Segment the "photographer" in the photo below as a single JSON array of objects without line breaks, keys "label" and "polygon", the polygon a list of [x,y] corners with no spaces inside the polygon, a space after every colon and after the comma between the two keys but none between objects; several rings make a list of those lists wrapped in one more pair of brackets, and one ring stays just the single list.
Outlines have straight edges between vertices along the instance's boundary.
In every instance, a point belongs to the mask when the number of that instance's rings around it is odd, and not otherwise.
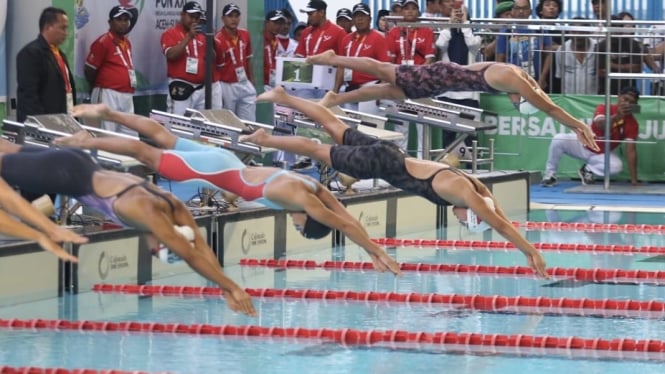
[{"label": "photographer", "polygon": [[[639,126],[633,114],[640,112],[637,103],[639,99],[639,92],[634,86],[625,86],[620,92],[616,104],[611,105],[610,110],[611,117],[610,121],[611,125],[609,137],[611,143],[607,144],[602,141],[608,137],[605,132],[606,126],[605,105],[601,104],[596,107],[591,127],[601,148],[599,151],[593,151],[576,141],[576,134],[558,134],[553,138],[549,151],[545,174],[541,184],[546,187],[554,186],[557,180],[556,173],[561,156],[565,154],[586,162],[578,171],[582,184],[594,184],[594,175],[604,176],[605,166],[605,149],[609,146],[610,152],[615,149],[624,141],[636,140],[639,132]],[[626,158],[628,163],[632,185],[639,185],[637,177],[637,159],[636,144],[628,141],[625,145]],[[611,152],[609,160],[609,175],[619,174],[623,167],[622,161],[615,153]]]}]

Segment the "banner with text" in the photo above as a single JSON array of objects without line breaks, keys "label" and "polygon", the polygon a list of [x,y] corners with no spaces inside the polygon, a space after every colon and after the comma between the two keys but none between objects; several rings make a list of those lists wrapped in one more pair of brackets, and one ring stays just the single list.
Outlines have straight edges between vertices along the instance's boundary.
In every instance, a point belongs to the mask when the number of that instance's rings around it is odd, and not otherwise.
[{"label": "banner with text", "polygon": [[[568,128],[555,121],[543,112],[522,107],[522,111],[533,114],[522,114],[514,108],[507,95],[482,94],[481,99],[481,108],[498,113],[498,117],[486,117],[486,122],[496,124],[497,130],[488,131],[481,135],[481,141],[490,137],[495,138],[495,169],[528,170],[537,170],[544,171],[551,139],[558,133],[572,133]],[[665,99],[650,97],[644,97],[639,100],[641,111],[635,116],[640,126],[637,148],[638,156],[638,179],[645,181],[665,181],[665,148],[663,144],[665,137]],[[590,125],[596,106],[605,102],[604,96],[550,95],[553,101],[573,116]],[[570,177],[577,176],[577,172],[583,162],[564,156],[561,161],[557,175]],[[623,145],[615,149],[624,161],[624,170],[613,179],[622,180],[629,180],[628,168],[625,163],[625,154]],[[616,98],[612,98],[612,103],[616,103]]]},{"label": "banner with text", "polygon": [[80,92],[85,93],[89,91],[83,72],[86,58],[91,44],[109,29],[108,21],[110,8],[117,5],[137,7],[139,15],[132,30],[128,36],[132,44],[132,59],[137,73],[138,85],[136,95],[167,94],[166,59],[161,49],[160,40],[162,33],[179,22],[181,12],[186,0],[159,0],[155,1],[137,0],[77,0],[75,12],[75,69],[76,83]]}]

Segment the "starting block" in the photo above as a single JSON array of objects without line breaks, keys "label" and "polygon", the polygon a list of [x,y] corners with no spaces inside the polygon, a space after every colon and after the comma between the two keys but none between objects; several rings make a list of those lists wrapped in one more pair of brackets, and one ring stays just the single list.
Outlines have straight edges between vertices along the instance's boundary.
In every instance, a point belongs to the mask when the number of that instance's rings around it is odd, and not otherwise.
[{"label": "starting block", "polygon": [[274,126],[239,119],[234,113],[226,109],[218,110],[205,110],[201,111],[188,109],[184,115],[179,115],[156,110],[151,111],[150,118],[162,123],[165,127],[178,136],[189,139],[206,142],[215,146],[222,147],[247,156],[262,156],[266,153],[275,152],[273,149],[258,146],[252,143],[243,142],[239,139],[242,134],[248,134],[260,127],[270,132],[274,131]]},{"label": "starting block", "polygon": [[[390,141],[400,140],[403,139],[403,134],[396,132],[383,129],[384,125],[388,120],[386,117],[366,114],[359,112],[342,109],[339,107],[333,107],[329,108],[336,117],[351,127],[356,129],[361,132],[379,139]],[[298,127],[321,129],[321,125],[316,123],[300,112],[285,106],[275,105],[275,120],[280,121]]]},{"label": "starting block", "polygon": [[[3,138],[18,144],[27,144],[45,147],[50,147],[54,138],[72,135],[77,132],[82,131],[88,131],[94,136],[115,136],[135,139],[129,135],[121,134],[83,125],[70,115],[66,114],[47,114],[43,115],[28,116],[24,123],[7,120],[3,120]],[[126,171],[133,167],[142,166],[142,164],[134,158],[130,157],[97,150],[89,150],[90,154],[105,168]]]},{"label": "starting block", "polygon": [[[496,114],[484,110],[445,102],[431,99],[422,99],[418,100],[407,100],[385,109],[387,118],[398,121],[419,123],[425,125],[423,129],[423,158],[432,160],[431,153],[438,153],[434,160],[439,161],[451,151],[459,146],[469,135],[473,135],[478,132],[495,129],[496,125],[487,124],[482,120],[484,116]],[[493,169],[494,151],[493,143],[488,147],[482,148],[478,147],[475,141],[469,152],[474,156],[469,160],[459,160],[463,162],[471,162],[471,168],[475,172],[479,164],[490,164],[490,170]],[[457,134],[455,139],[446,149],[436,150],[431,149],[431,127],[437,127]],[[478,158],[479,152],[489,152],[489,156],[485,158]]]}]

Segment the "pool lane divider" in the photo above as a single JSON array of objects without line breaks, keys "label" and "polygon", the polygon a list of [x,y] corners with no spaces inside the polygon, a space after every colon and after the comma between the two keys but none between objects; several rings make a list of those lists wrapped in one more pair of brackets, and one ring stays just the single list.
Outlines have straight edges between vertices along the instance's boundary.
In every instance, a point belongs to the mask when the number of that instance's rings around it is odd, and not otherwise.
[{"label": "pool lane divider", "polygon": [[81,320],[77,321],[30,319],[0,319],[0,329],[41,331],[45,330],[87,332],[112,332],[206,336],[255,337],[281,339],[291,339],[322,342],[333,342],[346,346],[403,347],[409,349],[439,349],[464,353],[479,352],[495,354],[529,354],[604,357],[644,360],[665,360],[665,341],[649,339],[613,338],[615,339],[545,336],[536,336],[520,334],[490,334],[447,332],[414,332],[402,330],[360,330],[347,328],[337,329],[325,328],[269,327],[250,325],[218,325],[140,322],[128,321],[118,322]]},{"label": "pool lane divider", "polygon": [[[665,284],[665,271],[651,271],[643,270],[571,268],[550,267],[546,270],[549,276],[559,279],[570,279],[578,281],[612,283],[647,284]],[[522,277],[537,277],[530,267],[511,266],[476,265],[454,264],[402,263],[399,268],[403,271],[438,273],[449,273],[483,275],[492,275]],[[313,270],[311,269],[366,271],[374,270],[373,262],[329,261],[317,262],[313,260],[263,259],[241,259],[239,265],[253,267],[263,267],[285,269],[298,269]]]},{"label": "pool lane divider", "polygon": [[528,231],[565,231],[588,232],[601,232],[624,233],[660,234],[665,234],[665,225],[639,224],[611,224],[597,223],[575,222],[531,222],[533,221],[522,222],[512,221],[513,226],[526,229]]},{"label": "pool lane divider", "polygon": [[[244,290],[251,296],[267,298],[283,298],[308,300],[413,303],[433,305],[446,305],[461,310],[496,312],[532,313],[583,316],[628,317],[647,318],[665,318],[665,303],[657,301],[573,298],[557,298],[489,295],[427,294],[366,291],[351,291],[296,289],[248,288]],[[216,287],[158,285],[128,285],[97,284],[93,286],[93,291],[101,293],[117,293],[147,296],[177,296],[218,297],[223,296],[223,291]]]},{"label": "pool lane divider", "polygon": [[[371,240],[380,245],[392,247],[429,247],[439,249],[457,248],[468,249],[493,250],[513,250],[517,249],[513,243],[504,241],[456,240],[414,239],[382,238],[375,238]],[[606,253],[648,255],[648,256],[659,255],[665,255],[665,247],[651,246],[646,246],[638,247],[631,245],[615,245],[593,244],[565,243],[531,243],[535,248],[544,251]]]},{"label": "pool lane divider", "polygon": [[148,374],[148,372],[138,371],[108,370],[86,369],[76,369],[54,368],[30,367],[22,367],[0,366],[0,374]]}]

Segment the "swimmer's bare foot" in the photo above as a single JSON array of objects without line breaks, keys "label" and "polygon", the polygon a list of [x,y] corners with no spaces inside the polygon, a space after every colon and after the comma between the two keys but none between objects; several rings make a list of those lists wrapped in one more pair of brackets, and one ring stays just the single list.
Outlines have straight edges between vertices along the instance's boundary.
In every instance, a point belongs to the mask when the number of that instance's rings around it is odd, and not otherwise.
[{"label": "swimmer's bare foot", "polygon": [[101,119],[105,117],[110,113],[110,109],[107,105],[103,104],[81,104],[73,107],[71,111],[71,115],[75,117],[85,118],[90,119]]},{"label": "swimmer's bare foot", "polygon": [[84,130],[76,133],[70,136],[62,137],[54,139],[53,143],[57,145],[62,146],[80,148],[84,148],[88,140],[92,139],[91,134]]},{"label": "swimmer's bare foot", "polygon": [[332,50],[327,50],[325,52],[311,56],[307,57],[304,61],[308,64],[323,65],[332,65],[332,61],[331,61],[336,55],[334,51]]},{"label": "swimmer's bare foot", "polygon": [[279,86],[269,91],[267,91],[257,96],[256,101],[259,102],[266,102],[279,103],[288,95],[283,87]]},{"label": "swimmer's bare foot", "polygon": [[257,145],[262,145],[263,140],[264,140],[269,136],[265,131],[264,129],[258,129],[253,133],[248,135],[244,135],[239,137],[239,141],[244,142],[248,142],[253,143]]},{"label": "swimmer's bare foot", "polygon": [[328,91],[321,100],[318,101],[318,105],[319,104],[327,108],[329,108],[338,105],[337,102],[338,94],[332,91]]}]

